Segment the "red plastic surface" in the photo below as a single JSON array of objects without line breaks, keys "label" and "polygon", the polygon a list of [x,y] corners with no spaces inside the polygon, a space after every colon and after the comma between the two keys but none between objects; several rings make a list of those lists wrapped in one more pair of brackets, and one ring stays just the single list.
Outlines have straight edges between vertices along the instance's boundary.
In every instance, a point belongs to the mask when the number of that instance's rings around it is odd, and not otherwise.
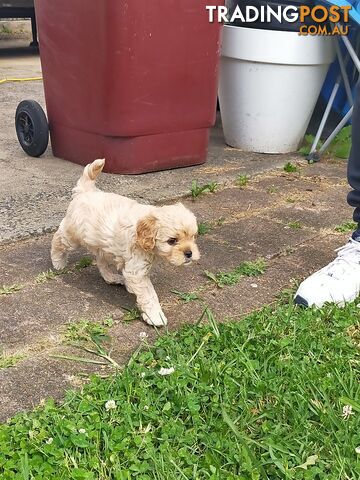
[{"label": "red plastic surface", "polygon": [[205,129],[161,134],[132,137],[120,137],[97,135],[61,126],[56,124],[52,130],[52,144],[56,146],[56,156],[84,165],[90,162],[95,158],[106,158],[106,172],[111,173],[136,174],[153,171],[201,164],[205,162],[209,135],[209,130]]},{"label": "red plastic surface", "polygon": [[[214,124],[217,88],[218,60],[220,45],[220,24],[208,22],[207,0],[48,0],[36,0],[35,5],[39,31],[40,49],[47,109],[54,155],[83,164],[97,157],[107,156],[107,170],[116,173],[137,173],[201,163],[206,159],[208,128]],[[221,0],[209,3],[223,4]]]}]

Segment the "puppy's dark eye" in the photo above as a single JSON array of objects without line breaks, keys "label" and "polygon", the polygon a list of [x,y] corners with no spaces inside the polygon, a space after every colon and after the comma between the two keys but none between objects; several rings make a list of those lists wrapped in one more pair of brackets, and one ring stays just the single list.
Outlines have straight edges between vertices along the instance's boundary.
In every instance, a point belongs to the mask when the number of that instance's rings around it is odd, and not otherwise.
[{"label": "puppy's dark eye", "polygon": [[175,245],[177,243],[177,239],[175,238],[171,238],[166,242],[170,245]]}]

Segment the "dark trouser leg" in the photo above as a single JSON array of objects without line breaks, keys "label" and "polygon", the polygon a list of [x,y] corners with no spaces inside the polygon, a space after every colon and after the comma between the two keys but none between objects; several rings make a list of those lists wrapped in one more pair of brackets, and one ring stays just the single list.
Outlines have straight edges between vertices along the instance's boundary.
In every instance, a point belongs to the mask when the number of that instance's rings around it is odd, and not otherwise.
[{"label": "dark trouser leg", "polygon": [[359,225],[360,230],[360,81],[357,87],[352,124],[352,146],[348,164],[348,181],[353,190],[348,195],[348,202],[350,206],[355,207],[353,218]]}]

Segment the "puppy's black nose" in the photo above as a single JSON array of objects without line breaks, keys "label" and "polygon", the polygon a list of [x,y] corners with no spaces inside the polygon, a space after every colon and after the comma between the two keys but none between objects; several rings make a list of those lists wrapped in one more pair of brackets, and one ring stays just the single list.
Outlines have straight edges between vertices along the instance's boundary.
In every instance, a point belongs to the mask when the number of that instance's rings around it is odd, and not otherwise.
[{"label": "puppy's black nose", "polygon": [[189,251],[185,251],[184,254],[186,258],[190,259],[192,256],[192,251],[188,250]]}]

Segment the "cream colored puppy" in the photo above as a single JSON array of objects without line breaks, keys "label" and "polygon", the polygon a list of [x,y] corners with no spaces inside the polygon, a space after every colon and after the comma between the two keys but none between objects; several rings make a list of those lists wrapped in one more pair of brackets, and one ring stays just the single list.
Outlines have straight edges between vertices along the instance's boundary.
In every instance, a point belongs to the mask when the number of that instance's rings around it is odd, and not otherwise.
[{"label": "cream colored puppy", "polygon": [[196,244],[197,224],[194,214],[180,203],[173,205],[159,207],[141,204],[131,199],[112,193],[103,192],[96,188],[95,181],[105,164],[105,159],[99,159],[86,166],[82,175],[73,191],[72,199],[66,214],[52,240],[51,259],[55,269],[63,269],[66,265],[68,252],[78,247],[84,247],[96,257],[97,266],[104,280],[111,284],[124,284],[129,292],[136,295],[137,303],[142,312],[143,319],[150,325],[158,326],[167,325],[167,320],[162,310],[156,293],[149,277],[149,272],[156,257],[164,257],[170,264],[178,266],[196,261],[200,258],[199,250]]}]

